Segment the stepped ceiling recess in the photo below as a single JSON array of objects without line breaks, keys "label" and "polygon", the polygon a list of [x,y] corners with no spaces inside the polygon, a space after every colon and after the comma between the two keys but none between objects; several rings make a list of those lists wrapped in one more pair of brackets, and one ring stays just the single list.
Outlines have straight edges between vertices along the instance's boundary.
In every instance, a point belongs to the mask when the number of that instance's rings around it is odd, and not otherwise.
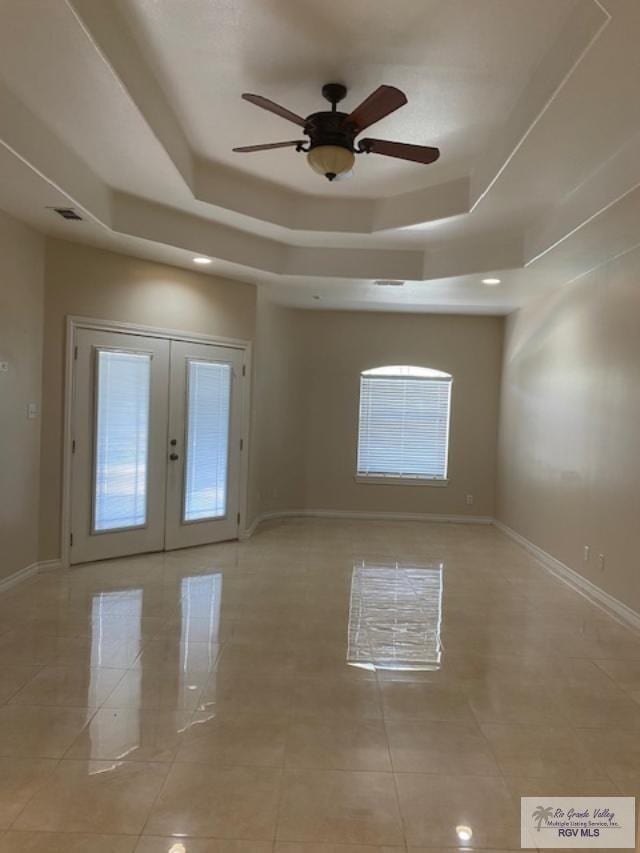
[{"label": "stepped ceiling recess", "polygon": [[[640,4],[635,0],[347,0],[42,0],[0,0],[0,207],[50,235],[192,268],[195,254],[213,259],[202,271],[256,283],[280,303],[304,307],[507,313],[547,289],[558,287],[640,243]],[[410,103],[376,124],[370,135],[440,148],[440,160],[428,166],[372,155],[357,156],[353,178],[330,183],[310,170],[304,155],[290,148],[239,156],[232,147],[295,138],[300,129],[240,99],[243,92],[257,92],[303,115],[326,108],[320,88],[329,81],[347,85],[349,110],[382,83],[403,89]],[[75,207],[83,221],[63,220],[52,207]],[[402,288],[374,284],[379,279],[404,281]],[[482,278],[500,278],[498,286],[482,285]]]}]

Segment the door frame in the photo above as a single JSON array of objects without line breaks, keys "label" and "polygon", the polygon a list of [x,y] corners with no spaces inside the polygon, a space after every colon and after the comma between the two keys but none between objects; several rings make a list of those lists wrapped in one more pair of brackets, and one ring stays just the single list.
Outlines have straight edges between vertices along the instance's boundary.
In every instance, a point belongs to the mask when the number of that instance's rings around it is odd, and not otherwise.
[{"label": "door frame", "polygon": [[61,566],[68,569],[70,565],[71,504],[71,477],[73,433],[74,371],[76,331],[80,329],[130,334],[196,343],[210,344],[244,351],[243,380],[241,387],[241,433],[242,451],[240,461],[239,505],[240,511],[239,535],[241,539],[247,528],[249,460],[252,343],[248,340],[194,333],[169,328],[67,315],[66,320],[64,389],[63,462],[61,513]]}]

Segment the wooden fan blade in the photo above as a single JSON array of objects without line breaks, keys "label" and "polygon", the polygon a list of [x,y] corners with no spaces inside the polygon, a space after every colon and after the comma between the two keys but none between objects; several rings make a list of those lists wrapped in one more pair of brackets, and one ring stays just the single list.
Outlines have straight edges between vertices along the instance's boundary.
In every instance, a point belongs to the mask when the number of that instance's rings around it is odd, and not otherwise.
[{"label": "wooden fan blade", "polygon": [[411,161],[423,164],[429,164],[435,162],[440,156],[439,148],[368,138],[359,141],[359,150],[366,153],[374,153]]},{"label": "wooden fan blade", "polygon": [[407,103],[407,98],[401,90],[391,86],[382,85],[367,98],[345,119],[345,123],[350,123],[356,127],[358,133],[375,123]]},{"label": "wooden fan blade", "polygon": [[304,140],[293,140],[289,141],[274,143],[253,145],[233,148],[233,152],[247,153],[272,149],[275,149],[300,145],[304,144]]},{"label": "wooden fan blade", "polygon": [[243,93],[242,98],[251,103],[305,128],[306,123],[305,119],[272,101],[269,99],[259,95],[248,93]]}]

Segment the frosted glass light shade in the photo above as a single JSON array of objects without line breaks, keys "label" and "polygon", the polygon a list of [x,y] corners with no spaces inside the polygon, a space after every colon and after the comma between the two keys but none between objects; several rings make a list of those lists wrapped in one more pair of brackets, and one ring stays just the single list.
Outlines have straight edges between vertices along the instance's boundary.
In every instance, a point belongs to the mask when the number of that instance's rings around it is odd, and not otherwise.
[{"label": "frosted glass light shade", "polygon": [[326,176],[329,180],[333,180],[337,176],[350,171],[353,167],[355,160],[354,153],[346,148],[340,146],[328,145],[321,145],[313,148],[308,152],[307,157],[308,162],[312,169],[319,174]]}]

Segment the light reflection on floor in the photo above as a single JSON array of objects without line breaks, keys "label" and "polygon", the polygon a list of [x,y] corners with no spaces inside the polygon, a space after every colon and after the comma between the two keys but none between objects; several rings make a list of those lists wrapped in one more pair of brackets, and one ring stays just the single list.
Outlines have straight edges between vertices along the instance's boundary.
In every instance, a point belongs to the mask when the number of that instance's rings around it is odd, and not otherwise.
[{"label": "light reflection on floor", "polygon": [[354,567],[352,575],[348,635],[347,663],[364,668],[405,671],[439,670],[441,661],[441,640],[443,563],[434,567],[402,566],[397,563],[369,564],[363,562]]}]

